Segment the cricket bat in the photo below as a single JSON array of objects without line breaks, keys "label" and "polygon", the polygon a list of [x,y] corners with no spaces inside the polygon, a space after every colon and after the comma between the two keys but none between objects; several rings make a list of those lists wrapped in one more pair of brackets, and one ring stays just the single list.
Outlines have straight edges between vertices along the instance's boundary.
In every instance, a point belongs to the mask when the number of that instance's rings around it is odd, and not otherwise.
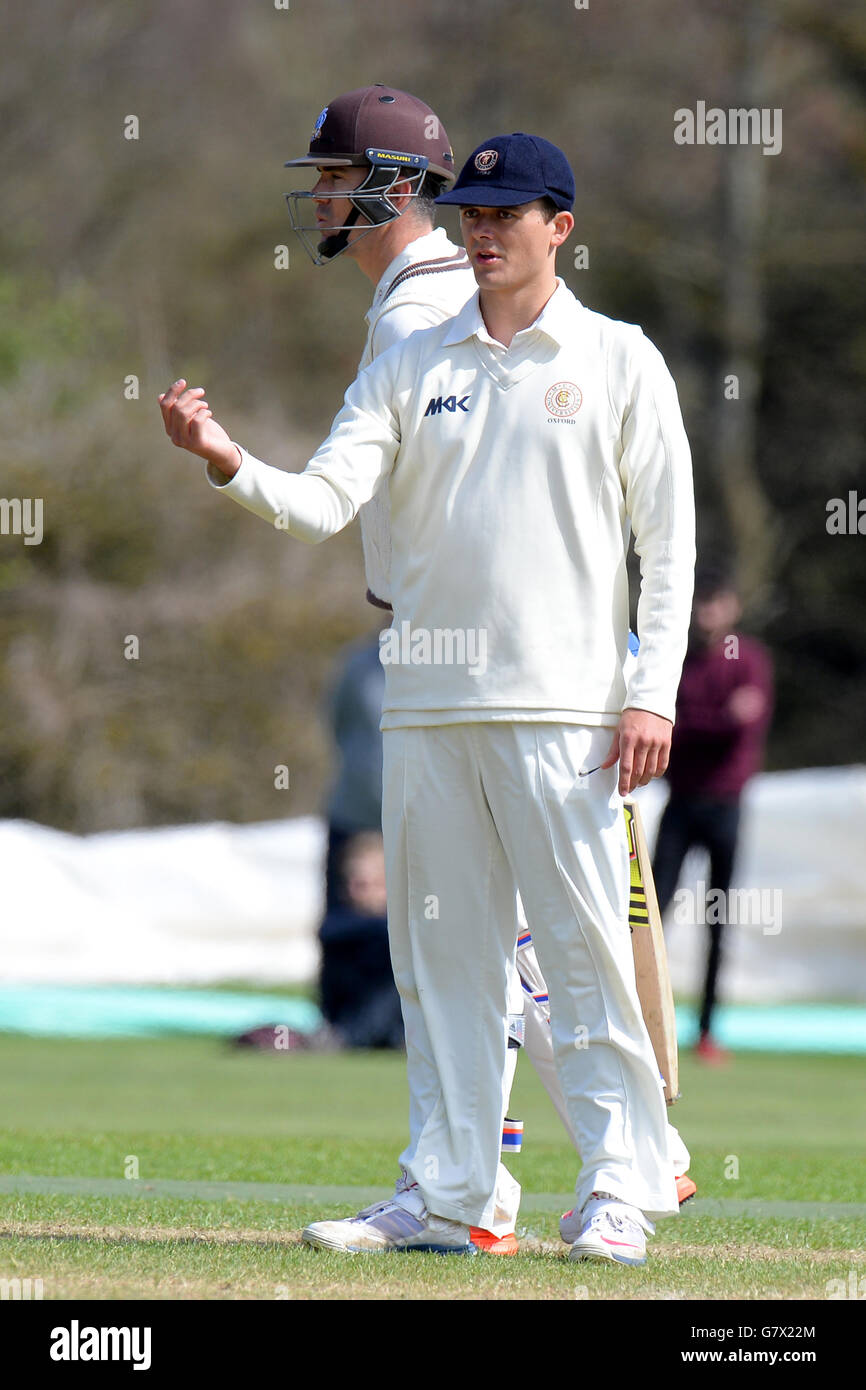
[{"label": "cricket bat", "polygon": [[638,994],[644,1018],[660,1072],[663,1077],[666,1103],[670,1105],[680,1098],[678,1079],[678,1057],[674,1005],[661,920],[639,806],[634,800],[625,800],[624,805],[630,860],[630,890],[629,917]]}]

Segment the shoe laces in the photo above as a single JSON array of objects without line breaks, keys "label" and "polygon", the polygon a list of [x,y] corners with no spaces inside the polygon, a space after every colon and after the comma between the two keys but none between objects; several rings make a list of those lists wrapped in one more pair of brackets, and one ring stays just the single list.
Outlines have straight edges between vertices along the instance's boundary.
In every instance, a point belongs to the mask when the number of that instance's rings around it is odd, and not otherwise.
[{"label": "shoe laces", "polygon": [[354,1219],[358,1221],[369,1221],[395,1205],[392,1199],[385,1199],[369,1206],[359,1211]]},{"label": "shoe laces", "polygon": [[629,1221],[621,1215],[612,1213],[608,1211],[600,1214],[597,1219],[600,1221],[605,1221],[612,1226],[619,1232],[625,1232],[627,1226],[634,1227],[635,1223]]},{"label": "shoe laces", "polygon": [[613,1212],[609,1209],[595,1213],[591,1219],[590,1225],[598,1227],[606,1226],[611,1227],[619,1234],[632,1238],[636,1236],[639,1240],[643,1234],[642,1229],[637,1222],[624,1214]]},{"label": "shoe laces", "polygon": [[354,1219],[358,1221],[371,1221],[384,1212],[394,1208],[409,1209],[406,1205],[396,1200],[399,1195],[412,1191],[417,1191],[417,1183],[411,1183],[407,1181],[407,1176],[404,1170],[401,1178],[397,1180],[394,1196],[380,1200],[359,1211]]}]

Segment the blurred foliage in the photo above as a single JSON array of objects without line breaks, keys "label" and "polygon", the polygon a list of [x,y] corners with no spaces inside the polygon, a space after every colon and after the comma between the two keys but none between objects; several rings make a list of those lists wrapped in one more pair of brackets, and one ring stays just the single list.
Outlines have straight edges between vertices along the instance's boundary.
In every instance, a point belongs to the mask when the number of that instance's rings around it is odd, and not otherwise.
[{"label": "blurred foliage", "polygon": [[[559,271],[591,308],[641,324],[665,354],[678,384],[695,457],[702,549],[731,548],[748,578],[748,625],[772,646],[780,700],[769,759],[773,768],[864,759],[863,539],[826,534],[826,501],[866,487],[862,458],[866,341],[863,264],[866,13],[848,0],[823,8],[802,0],[658,0],[577,10],[565,0],[435,0],[422,6],[294,0],[286,11],[265,0],[152,0],[134,5],[84,0],[35,0],[7,9],[0,80],[0,427],[3,497],[44,498],[43,544],[0,534],[0,811],[80,831],[204,818],[261,819],[318,809],[328,773],[328,740],[317,711],[340,645],[377,623],[366,603],[357,527],[319,548],[292,543],[212,495],[195,460],[166,444],[155,397],[178,374],[206,385],[217,416],[258,455],[287,468],[300,468],[326,431],[360,357],[371,287],[347,260],[314,271],[291,233],[281,194],[306,180],[282,162],[304,151],[317,112],[338,92],[379,79],[418,93],[442,115],[459,160],[485,136],[506,129],[539,130],[570,153],[578,179],[576,244],[589,247],[589,269],[575,270],[568,247]],[[735,243],[726,187],[732,160],[751,161],[755,206],[754,446],[734,479],[720,472],[719,412],[736,345],[726,278]],[[784,110],[783,153],[674,145],[673,112],[680,106],[739,104],[746,77],[758,105]],[[290,767],[290,790],[274,790],[274,767]],[[744,57],[743,33],[758,22],[758,40]],[[279,245],[290,247],[290,269],[274,268]],[[137,141],[123,138],[128,115],[141,123]],[[138,660],[124,657],[127,636],[139,638]],[[129,376],[138,378],[138,398],[123,394]]]}]

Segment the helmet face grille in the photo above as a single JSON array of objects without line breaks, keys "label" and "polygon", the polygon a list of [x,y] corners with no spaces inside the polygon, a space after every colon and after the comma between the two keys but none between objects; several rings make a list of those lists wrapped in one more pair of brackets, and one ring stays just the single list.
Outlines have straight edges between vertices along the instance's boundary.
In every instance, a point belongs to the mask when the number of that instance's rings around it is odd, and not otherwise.
[{"label": "helmet face grille", "polygon": [[[370,225],[361,229],[357,239],[397,219],[405,209],[398,209],[389,196],[397,184],[409,183],[408,197],[417,198],[426,173],[426,163],[421,167],[421,156],[402,156],[412,161],[415,167],[386,162],[388,153],[393,154],[401,152],[379,152],[370,150],[370,154],[380,154],[383,162],[371,162],[368,175],[357,188],[313,195],[312,191],[293,191],[285,195],[292,227],[315,266],[325,265],[344,252],[349,244],[349,233],[357,228],[359,218],[363,217]],[[352,205],[353,211],[345,224],[328,229],[329,235],[322,238],[322,228],[302,222],[303,208],[310,200],[346,198]]]}]

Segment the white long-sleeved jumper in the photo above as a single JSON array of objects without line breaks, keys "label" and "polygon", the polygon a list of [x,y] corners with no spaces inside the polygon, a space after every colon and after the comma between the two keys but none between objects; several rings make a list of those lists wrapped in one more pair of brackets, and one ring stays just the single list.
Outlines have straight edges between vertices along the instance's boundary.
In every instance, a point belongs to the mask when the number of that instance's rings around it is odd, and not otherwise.
[{"label": "white long-sleeved jumper", "polygon": [[[561,281],[537,320],[504,347],[486,333],[476,294],[453,319],[416,333],[378,357],[351,385],[328,438],[299,475],[270,467],[242,450],[242,467],[219,491],[293,536],[316,543],[344,528],[387,478],[391,505],[391,584],[394,615],[390,653],[382,652],[387,676],[382,728],[496,719],[615,724],[625,706],[646,709],[671,720],[687,640],[694,564],[694,510],[689,450],[674,385],[660,354],[639,329],[585,309]],[[622,672],[629,632],[626,556],[630,525],[642,571],[637,620],[641,651],[627,687]]]}]

